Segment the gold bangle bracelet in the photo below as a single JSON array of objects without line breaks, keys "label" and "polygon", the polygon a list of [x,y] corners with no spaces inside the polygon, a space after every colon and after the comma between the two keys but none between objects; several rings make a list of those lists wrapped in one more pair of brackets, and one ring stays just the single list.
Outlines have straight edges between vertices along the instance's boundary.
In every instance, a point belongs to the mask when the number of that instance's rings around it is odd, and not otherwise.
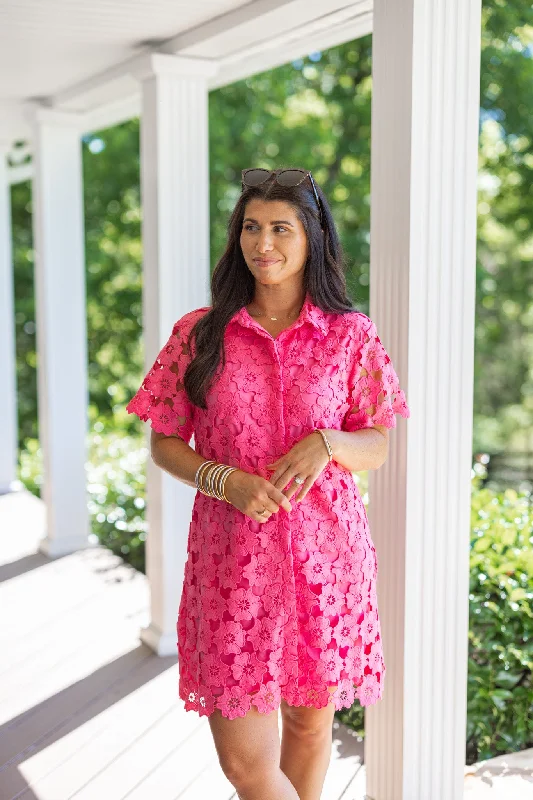
[{"label": "gold bangle bracelet", "polygon": [[198,489],[205,495],[229,502],[224,492],[224,486],[226,477],[238,467],[222,464],[213,460],[209,460],[201,463],[196,475],[195,482]]},{"label": "gold bangle bracelet", "polygon": [[331,446],[328,440],[326,435],[322,429],[315,429],[316,431],[320,433],[324,441],[326,448],[328,452],[329,460],[329,462],[331,462],[333,458],[333,454]]},{"label": "gold bangle bracelet", "polygon": [[196,488],[200,491],[205,494],[204,488],[203,487],[201,478],[202,474],[209,465],[217,463],[211,460],[206,460],[200,465],[196,472],[195,477],[195,482]]},{"label": "gold bangle bracelet", "polygon": [[210,461],[204,463],[203,467],[200,472],[199,477],[199,487],[202,492],[203,493],[208,496],[211,496],[207,486],[206,478],[217,463],[216,461]]},{"label": "gold bangle bracelet", "polygon": [[218,480],[221,474],[223,474],[227,466],[223,464],[219,464],[215,467],[214,467],[209,476],[210,482],[210,488],[212,495],[218,499],[220,499],[218,492]]},{"label": "gold bangle bracelet", "polygon": [[232,466],[228,466],[226,470],[222,476],[220,480],[219,488],[220,492],[220,498],[228,502],[229,501],[225,494],[225,483],[227,478],[231,472],[236,471],[237,467]]},{"label": "gold bangle bracelet", "polygon": [[226,465],[221,464],[216,468],[214,469],[211,478],[211,486],[213,494],[217,499],[220,499],[219,492],[219,482],[220,478],[224,473],[226,469]]},{"label": "gold bangle bracelet", "polygon": [[222,500],[227,500],[224,496],[223,489],[227,475],[235,468],[228,465],[225,465],[224,469],[218,477],[216,488],[217,492],[217,497]]},{"label": "gold bangle bracelet", "polygon": [[235,467],[231,467],[228,471],[224,476],[222,480],[222,485],[221,490],[222,496],[225,501],[229,503],[230,502],[226,496],[225,491],[225,486],[226,480],[230,473],[237,470],[239,468]]},{"label": "gold bangle bracelet", "polygon": [[213,470],[213,473],[211,477],[211,490],[214,496],[219,500],[221,500],[220,493],[218,489],[218,484],[220,479],[225,472],[227,468],[226,464],[220,464],[218,468]]},{"label": "gold bangle bracelet", "polygon": [[203,483],[205,492],[208,496],[212,496],[211,488],[210,483],[210,476],[212,472],[216,467],[218,462],[216,462],[208,468],[203,475]]}]

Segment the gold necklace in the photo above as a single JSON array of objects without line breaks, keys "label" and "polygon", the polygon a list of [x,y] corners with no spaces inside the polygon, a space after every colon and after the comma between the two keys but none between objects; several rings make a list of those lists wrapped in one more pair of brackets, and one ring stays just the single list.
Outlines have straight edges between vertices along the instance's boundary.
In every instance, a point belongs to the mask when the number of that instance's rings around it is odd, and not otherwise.
[{"label": "gold necklace", "polygon": [[[278,321],[279,318],[276,316],[270,316],[263,312],[257,313],[253,313],[249,311],[250,315],[253,317],[262,317],[269,316],[269,319],[273,321]],[[301,311],[301,307],[300,310],[296,313],[294,312],[290,314],[285,315],[287,319],[289,319],[293,316],[298,316]]]}]

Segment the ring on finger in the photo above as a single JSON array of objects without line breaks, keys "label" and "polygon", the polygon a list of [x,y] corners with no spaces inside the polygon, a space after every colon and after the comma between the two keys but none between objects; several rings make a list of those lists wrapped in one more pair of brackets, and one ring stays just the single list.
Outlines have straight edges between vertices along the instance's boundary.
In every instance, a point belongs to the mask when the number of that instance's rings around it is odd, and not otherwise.
[{"label": "ring on finger", "polygon": [[297,484],[303,484],[305,480],[305,479],[299,476],[295,476],[294,478],[294,482]]}]

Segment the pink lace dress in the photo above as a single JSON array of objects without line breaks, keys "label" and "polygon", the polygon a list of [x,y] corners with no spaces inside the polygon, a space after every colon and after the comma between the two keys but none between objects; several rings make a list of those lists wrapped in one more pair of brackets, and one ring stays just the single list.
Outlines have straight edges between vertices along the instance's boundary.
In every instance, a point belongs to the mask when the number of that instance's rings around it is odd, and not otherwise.
[{"label": "pink lace dress", "polygon": [[[217,708],[229,719],[244,715],[253,703],[262,714],[278,709],[281,697],[294,706],[322,707],[331,701],[337,709],[350,707],[356,698],[363,707],[377,702],[382,696],[385,671],[376,591],[377,559],[364,505],[351,472],[334,460],[328,463],[300,504],[293,497],[291,513],[281,509],[262,524],[253,520],[227,502],[195,492],[177,624],[179,694],[186,708],[208,716]],[[364,313],[331,314],[322,312],[307,295],[298,320],[274,338],[242,307],[227,324],[224,340],[226,359],[207,395],[207,411],[190,404],[181,380],[192,356],[185,341],[192,326],[209,308],[194,309],[175,322],[171,335],[127,408],[164,435],[177,434],[189,444],[194,433],[194,449],[203,456],[269,478],[266,467],[316,428],[354,431],[377,424],[396,427],[396,412],[407,418],[410,413],[395,370],[371,320]]]}]

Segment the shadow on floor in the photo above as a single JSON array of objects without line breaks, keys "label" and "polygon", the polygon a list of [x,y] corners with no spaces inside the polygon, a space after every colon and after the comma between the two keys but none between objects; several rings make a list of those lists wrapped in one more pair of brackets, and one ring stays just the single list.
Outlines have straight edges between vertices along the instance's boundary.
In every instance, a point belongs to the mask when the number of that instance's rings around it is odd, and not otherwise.
[{"label": "shadow on floor", "polygon": [[[25,791],[24,798],[28,800],[35,797],[17,768],[19,764],[57,741],[170,668],[175,668],[176,656],[159,657],[143,644],[97,670],[90,675],[33,707],[0,727],[0,784],[4,787],[2,797],[15,798]],[[9,795],[3,794],[8,784],[3,782],[9,775]]]}]

